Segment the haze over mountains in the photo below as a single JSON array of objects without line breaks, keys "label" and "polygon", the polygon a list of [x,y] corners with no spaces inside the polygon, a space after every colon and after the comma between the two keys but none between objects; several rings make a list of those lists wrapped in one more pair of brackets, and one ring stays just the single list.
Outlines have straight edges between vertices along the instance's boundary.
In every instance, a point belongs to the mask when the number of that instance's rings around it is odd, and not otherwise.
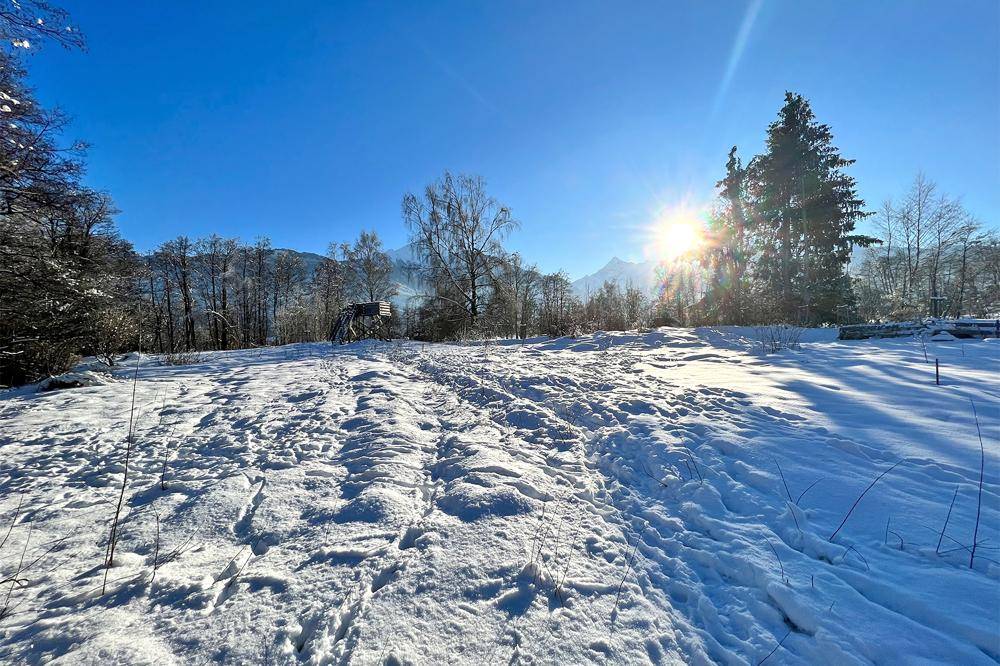
[{"label": "haze over mountains", "polygon": [[[649,294],[655,287],[656,263],[651,261],[637,262],[626,261],[614,256],[609,262],[599,269],[572,281],[574,294],[583,299],[599,290],[606,281],[614,282],[623,288],[627,286],[636,287]],[[410,244],[400,248],[386,251],[393,264],[392,278],[398,289],[398,295],[391,300],[399,307],[403,307],[420,294],[421,289],[416,276],[407,266],[417,261]],[[307,275],[311,275],[324,256],[315,253],[299,251],[285,248],[277,248],[275,252],[291,252],[301,259]]]},{"label": "haze over mountains", "polygon": [[575,294],[582,298],[599,290],[604,283],[610,281],[623,288],[629,286],[638,288],[647,294],[654,289],[656,278],[656,263],[651,261],[637,262],[626,261],[614,256],[607,264],[597,271],[579,278],[572,283]]}]

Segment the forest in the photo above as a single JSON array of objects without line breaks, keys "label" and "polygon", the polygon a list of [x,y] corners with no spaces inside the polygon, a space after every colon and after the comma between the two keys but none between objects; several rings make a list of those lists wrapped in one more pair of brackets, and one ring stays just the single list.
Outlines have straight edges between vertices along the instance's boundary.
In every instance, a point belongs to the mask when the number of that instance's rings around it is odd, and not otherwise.
[{"label": "forest", "polygon": [[[44,42],[74,49],[84,46],[80,32],[49,28],[66,22],[66,14],[44,3],[30,2],[0,16],[0,112],[0,323],[0,385],[18,385],[67,370],[81,356],[94,355],[113,365],[119,353],[137,349],[165,354],[168,361],[182,363],[196,352],[325,340],[340,309],[349,302],[395,299],[393,335],[431,341],[546,335],[555,336],[666,325],[791,323],[810,326],[937,315],[995,316],[1000,308],[1000,240],[995,229],[970,215],[959,198],[939,190],[929,177],[918,173],[909,189],[876,210],[861,198],[849,170],[854,160],[840,155],[831,128],[817,119],[806,97],[789,91],[766,131],[763,152],[744,160],[735,146],[721,166],[716,199],[703,222],[706,241],[689,254],[662,265],[657,293],[611,282],[583,298],[573,292],[566,272],[545,273],[505,244],[520,226],[515,207],[494,198],[484,177],[445,172],[420,193],[401,193],[400,220],[409,233],[411,257],[394,263],[376,234],[361,229],[353,243],[333,243],[315,265],[306,265],[299,253],[273,247],[269,238],[176,237],[142,253],[118,233],[113,196],[87,184],[85,144],[66,141],[66,115],[40,105],[28,81],[25,52]],[[395,275],[402,270],[420,290],[402,297]]]}]

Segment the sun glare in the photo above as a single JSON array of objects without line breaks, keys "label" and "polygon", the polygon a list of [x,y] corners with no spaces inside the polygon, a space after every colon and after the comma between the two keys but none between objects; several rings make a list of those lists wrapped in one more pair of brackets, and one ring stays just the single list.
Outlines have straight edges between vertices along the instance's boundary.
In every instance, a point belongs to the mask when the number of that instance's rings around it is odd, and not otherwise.
[{"label": "sun glare", "polygon": [[684,210],[678,210],[666,216],[658,223],[653,231],[653,239],[654,251],[657,258],[673,261],[689,255],[697,249],[703,243],[703,225],[695,212]]}]

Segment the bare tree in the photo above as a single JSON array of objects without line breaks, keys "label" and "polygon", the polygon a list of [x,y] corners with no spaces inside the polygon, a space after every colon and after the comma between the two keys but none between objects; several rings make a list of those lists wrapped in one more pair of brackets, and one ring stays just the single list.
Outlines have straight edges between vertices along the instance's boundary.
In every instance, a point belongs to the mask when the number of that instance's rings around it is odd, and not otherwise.
[{"label": "bare tree", "polygon": [[387,300],[396,294],[397,288],[391,279],[392,263],[389,256],[383,249],[381,241],[375,232],[362,231],[353,246],[343,245],[342,252],[344,256],[345,274],[350,294],[355,299],[369,302]]},{"label": "bare tree", "polygon": [[228,303],[227,275],[238,245],[234,239],[224,239],[214,234],[207,238],[198,240],[194,245],[198,257],[199,277],[198,284],[208,321],[209,335],[215,349],[228,349],[230,324],[227,311]]},{"label": "bare tree", "polygon": [[252,282],[253,296],[253,306],[255,329],[254,342],[259,345],[267,344],[269,331],[268,302],[268,287],[270,283],[270,275],[273,268],[269,259],[272,252],[271,243],[267,237],[259,237],[252,248],[253,262],[253,278]]},{"label": "bare tree", "polygon": [[493,289],[493,301],[499,323],[502,327],[503,333],[519,338],[526,329],[536,307],[540,276],[535,266],[525,266],[519,253],[513,253],[499,258],[494,272]]},{"label": "bare tree", "polygon": [[312,279],[311,292],[315,322],[314,327],[314,336],[321,337],[328,335],[340,309],[345,303],[345,279],[343,267],[337,259],[337,247],[331,244],[330,251],[328,255],[322,259],[315,269]]},{"label": "bare tree", "polygon": [[990,249],[996,238],[971,216],[958,199],[939,192],[936,185],[922,174],[917,174],[906,198],[898,204],[887,200],[874,224],[881,241],[881,246],[869,248],[855,278],[862,318],[907,318],[936,313],[958,316],[970,313],[984,315],[996,311],[995,282],[989,275]]},{"label": "bare tree", "polygon": [[188,237],[182,235],[172,241],[165,243],[161,246],[160,252],[165,259],[172,274],[174,285],[178,288],[183,310],[183,343],[185,351],[191,351],[197,348],[195,316],[195,304],[193,271],[194,245]]},{"label": "bare tree", "polygon": [[486,298],[491,287],[493,266],[503,250],[501,242],[518,225],[509,209],[487,194],[485,181],[479,176],[454,176],[447,171],[439,181],[428,186],[422,198],[408,193],[403,200],[403,216],[411,234],[411,242],[421,262],[416,269],[425,285],[430,287],[429,297],[438,307],[445,320],[468,331],[476,331]]},{"label": "bare tree", "polygon": [[31,49],[38,41],[52,41],[66,48],[85,48],[85,40],[83,35],[75,26],[71,25],[68,12],[44,0],[18,0],[4,3],[0,9],[0,41],[18,48]]},{"label": "bare tree", "polygon": [[540,281],[539,326],[540,332],[552,336],[562,336],[572,332],[575,321],[574,311],[579,308],[579,304],[572,291],[572,286],[567,274],[561,271],[556,273],[543,276]]}]

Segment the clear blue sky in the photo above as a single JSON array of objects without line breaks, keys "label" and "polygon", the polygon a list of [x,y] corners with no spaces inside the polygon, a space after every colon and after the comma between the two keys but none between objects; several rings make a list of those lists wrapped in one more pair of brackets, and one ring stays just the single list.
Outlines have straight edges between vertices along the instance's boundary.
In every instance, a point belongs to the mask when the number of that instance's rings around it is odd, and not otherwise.
[{"label": "clear blue sky", "polygon": [[91,142],[88,183],[111,192],[122,211],[119,221],[123,234],[144,250],[178,234],[268,235],[277,246],[322,252],[329,242],[349,240],[362,228],[376,229],[390,248],[406,242],[399,201],[406,191],[417,191],[445,170],[480,173],[523,224],[510,243],[546,271],[564,267],[574,277],[596,270],[612,256],[641,258],[641,231],[663,206],[709,201],[732,144],[748,156],[761,149],[765,127],[776,115],[786,88],[806,95],[821,121],[829,123],[844,155],[859,160],[852,172],[872,210],[886,197],[902,195],[919,168],[991,226],[1000,218],[1000,6],[996,0],[969,2],[725,2],[303,2],[161,2],[81,0],[63,3],[89,38],[89,52],[66,52],[49,45],[28,62],[32,80],[43,103],[60,106],[74,117],[70,135]]}]

